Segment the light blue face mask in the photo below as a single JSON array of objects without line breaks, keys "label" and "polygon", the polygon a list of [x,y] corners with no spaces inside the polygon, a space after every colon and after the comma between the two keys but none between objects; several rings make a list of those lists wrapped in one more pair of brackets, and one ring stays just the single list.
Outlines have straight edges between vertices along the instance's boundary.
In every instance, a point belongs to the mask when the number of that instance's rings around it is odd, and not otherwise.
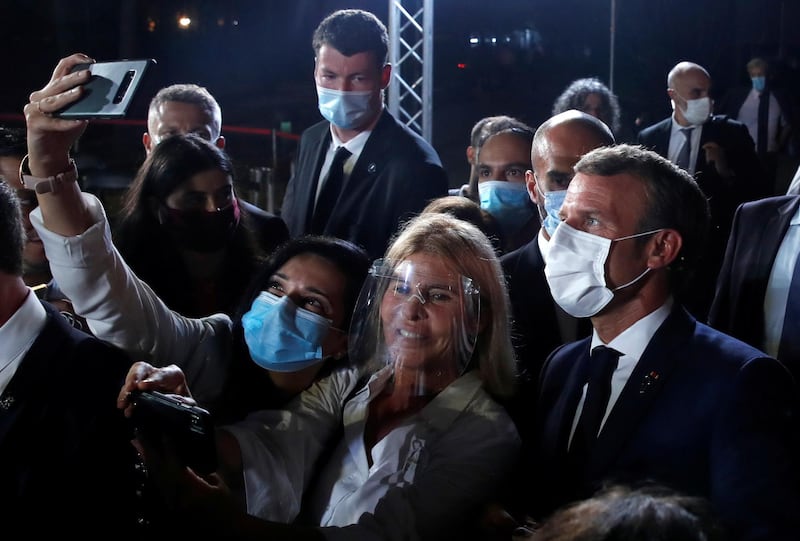
[{"label": "light blue face mask", "polygon": [[763,76],[757,76],[751,78],[753,88],[758,92],[762,92],[765,88],[766,82],[766,78]]},{"label": "light blue face mask", "polygon": [[542,225],[551,238],[554,234],[556,229],[560,222],[559,212],[566,195],[566,190],[562,190],[552,191],[544,193],[539,189],[537,184],[535,189],[539,192],[539,194],[544,200],[545,217],[542,217]]},{"label": "light blue face mask", "polygon": [[492,180],[478,183],[480,206],[494,217],[505,234],[513,234],[523,227],[533,216],[533,208],[524,182],[515,182]]},{"label": "light blue face mask", "polygon": [[317,314],[296,306],[287,296],[279,297],[263,290],[254,301],[249,311],[243,315],[242,320],[245,342],[254,362],[265,369],[281,372],[293,372],[321,362],[323,358],[321,345],[331,326],[331,321]]},{"label": "light blue face mask", "polygon": [[372,112],[370,101],[373,95],[373,91],[340,91],[317,86],[318,100],[318,108],[323,117],[336,126],[343,129],[357,129]]}]

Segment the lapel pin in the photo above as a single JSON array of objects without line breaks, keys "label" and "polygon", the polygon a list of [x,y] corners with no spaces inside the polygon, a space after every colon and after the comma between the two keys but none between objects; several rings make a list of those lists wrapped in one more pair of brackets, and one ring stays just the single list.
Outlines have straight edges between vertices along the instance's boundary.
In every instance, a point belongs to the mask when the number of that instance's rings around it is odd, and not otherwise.
[{"label": "lapel pin", "polygon": [[13,396],[7,395],[0,399],[0,410],[4,411],[8,411],[14,403],[15,400]]},{"label": "lapel pin", "polygon": [[639,390],[639,394],[643,394],[652,388],[654,384],[658,381],[660,377],[659,373],[655,371],[652,371],[644,377]]},{"label": "lapel pin", "polygon": [[368,165],[367,170],[370,173],[375,173],[377,169],[377,167],[375,163],[373,162]]}]

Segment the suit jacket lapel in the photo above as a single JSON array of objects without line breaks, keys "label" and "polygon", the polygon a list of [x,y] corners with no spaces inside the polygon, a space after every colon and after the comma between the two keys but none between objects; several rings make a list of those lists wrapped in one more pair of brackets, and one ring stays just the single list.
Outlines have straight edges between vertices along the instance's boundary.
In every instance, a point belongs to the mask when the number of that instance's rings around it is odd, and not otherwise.
[{"label": "suit jacket lapel", "polygon": [[749,244],[759,247],[756,262],[760,275],[766,275],[763,285],[762,295],[766,290],[767,281],[781,242],[789,227],[791,219],[796,211],[799,200],[794,198],[778,208],[768,219],[763,228],[754,223],[754,242]]},{"label": "suit jacket lapel", "polygon": [[559,462],[563,463],[566,457],[568,442],[578,403],[582,394],[582,390],[584,385],[583,368],[589,360],[591,339],[585,339],[579,350],[581,354],[577,362],[573,363],[563,384],[563,392],[559,393],[559,398],[553,405],[551,412],[547,417],[549,421],[542,444],[547,456],[554,457],[559,457]]},{"label": "suit jacket lapel", "polygon": [[320,133],[315,145],[317,149],[313,172],[310,178],[306,180],[305,185],[308,186],[308,192],[302,195],[307,202],[305,210],[306,214],[304,220],[304,231],[311,231],[313,214],[316,200],[316,194],[319,183],[319,178],[324,160],[331,142],[330,125]]},{"label": "suit jacket lapel", "polygon": [[6,436],[18,420],[24,419],[24,412],[30,407],[41,408],[41,404],[36,403],[35,395],[42,391],[51,374],[61,372],[52,370],[49,365],[52,360],[59,360],[59,352],[64,350],[65,334],[58,329],[59,322],[53,318],[63,318],[60,314],[45,303],[42,303],[48,313],[45,326],[23,359],[0,398],[0,444],[4,444]]},{"label": "suit jacket lapel", "polygon": [[677,303],[672,312],[656,332],[630,376],[611,412],[599,436],[592,458],[591,468],[593,472],[608,471],[626,443],[636,432],[636,427],[646,416],[670,374],[681,359],[678,353],[686,340],[692,336],[696,321]]},{"label": "suit jacket lapel", "polygon": [[345,180],[343,187],[343,192],[347,193],[351,192],[352,188],[351,184],[356,182],[360,183],[376,175],[382,170],[383,166],[381,158],[391,155],[388,146],[392,139],[389,133],[391,130],[392,119],[387,110],[385,108],[368,138],[364,147],[350,174]]}]

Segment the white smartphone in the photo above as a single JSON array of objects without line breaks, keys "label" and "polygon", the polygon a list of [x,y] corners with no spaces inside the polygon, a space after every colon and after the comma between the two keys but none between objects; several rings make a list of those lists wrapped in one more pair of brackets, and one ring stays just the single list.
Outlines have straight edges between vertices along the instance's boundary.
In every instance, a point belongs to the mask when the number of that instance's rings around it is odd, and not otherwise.
[{"label": "white smartphone", "polygon": [[80,64],[73,67],[71,72],[89,69],[92,74],[90,81],[83,85],[83,94],[80,99],[59,111],[55,112],[53,116],[66,119],[125,118],[136,93],[145,76],[156,63],[155,59],[139,59],[137,60],[121,60]]}]

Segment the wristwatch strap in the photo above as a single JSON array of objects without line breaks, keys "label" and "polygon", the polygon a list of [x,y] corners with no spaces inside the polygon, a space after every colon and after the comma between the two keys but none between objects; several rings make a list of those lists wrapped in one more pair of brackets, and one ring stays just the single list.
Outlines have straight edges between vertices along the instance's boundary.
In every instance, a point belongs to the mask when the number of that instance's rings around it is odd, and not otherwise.
[{"label": "wristwatch strap", "polygon": [[29,158],[27,154],[20,163],[19,174],[20,181],[26,189],[33,190],[38,194],[42,194],[51,193],[56,194],[60,191],[62,187],[68,183],[76,182],[78,178],[78,171],[74,160],[70,159],[68,168],[65,170],[53,176],[47,177],[36,177],[31,175],[28,164]]}]

